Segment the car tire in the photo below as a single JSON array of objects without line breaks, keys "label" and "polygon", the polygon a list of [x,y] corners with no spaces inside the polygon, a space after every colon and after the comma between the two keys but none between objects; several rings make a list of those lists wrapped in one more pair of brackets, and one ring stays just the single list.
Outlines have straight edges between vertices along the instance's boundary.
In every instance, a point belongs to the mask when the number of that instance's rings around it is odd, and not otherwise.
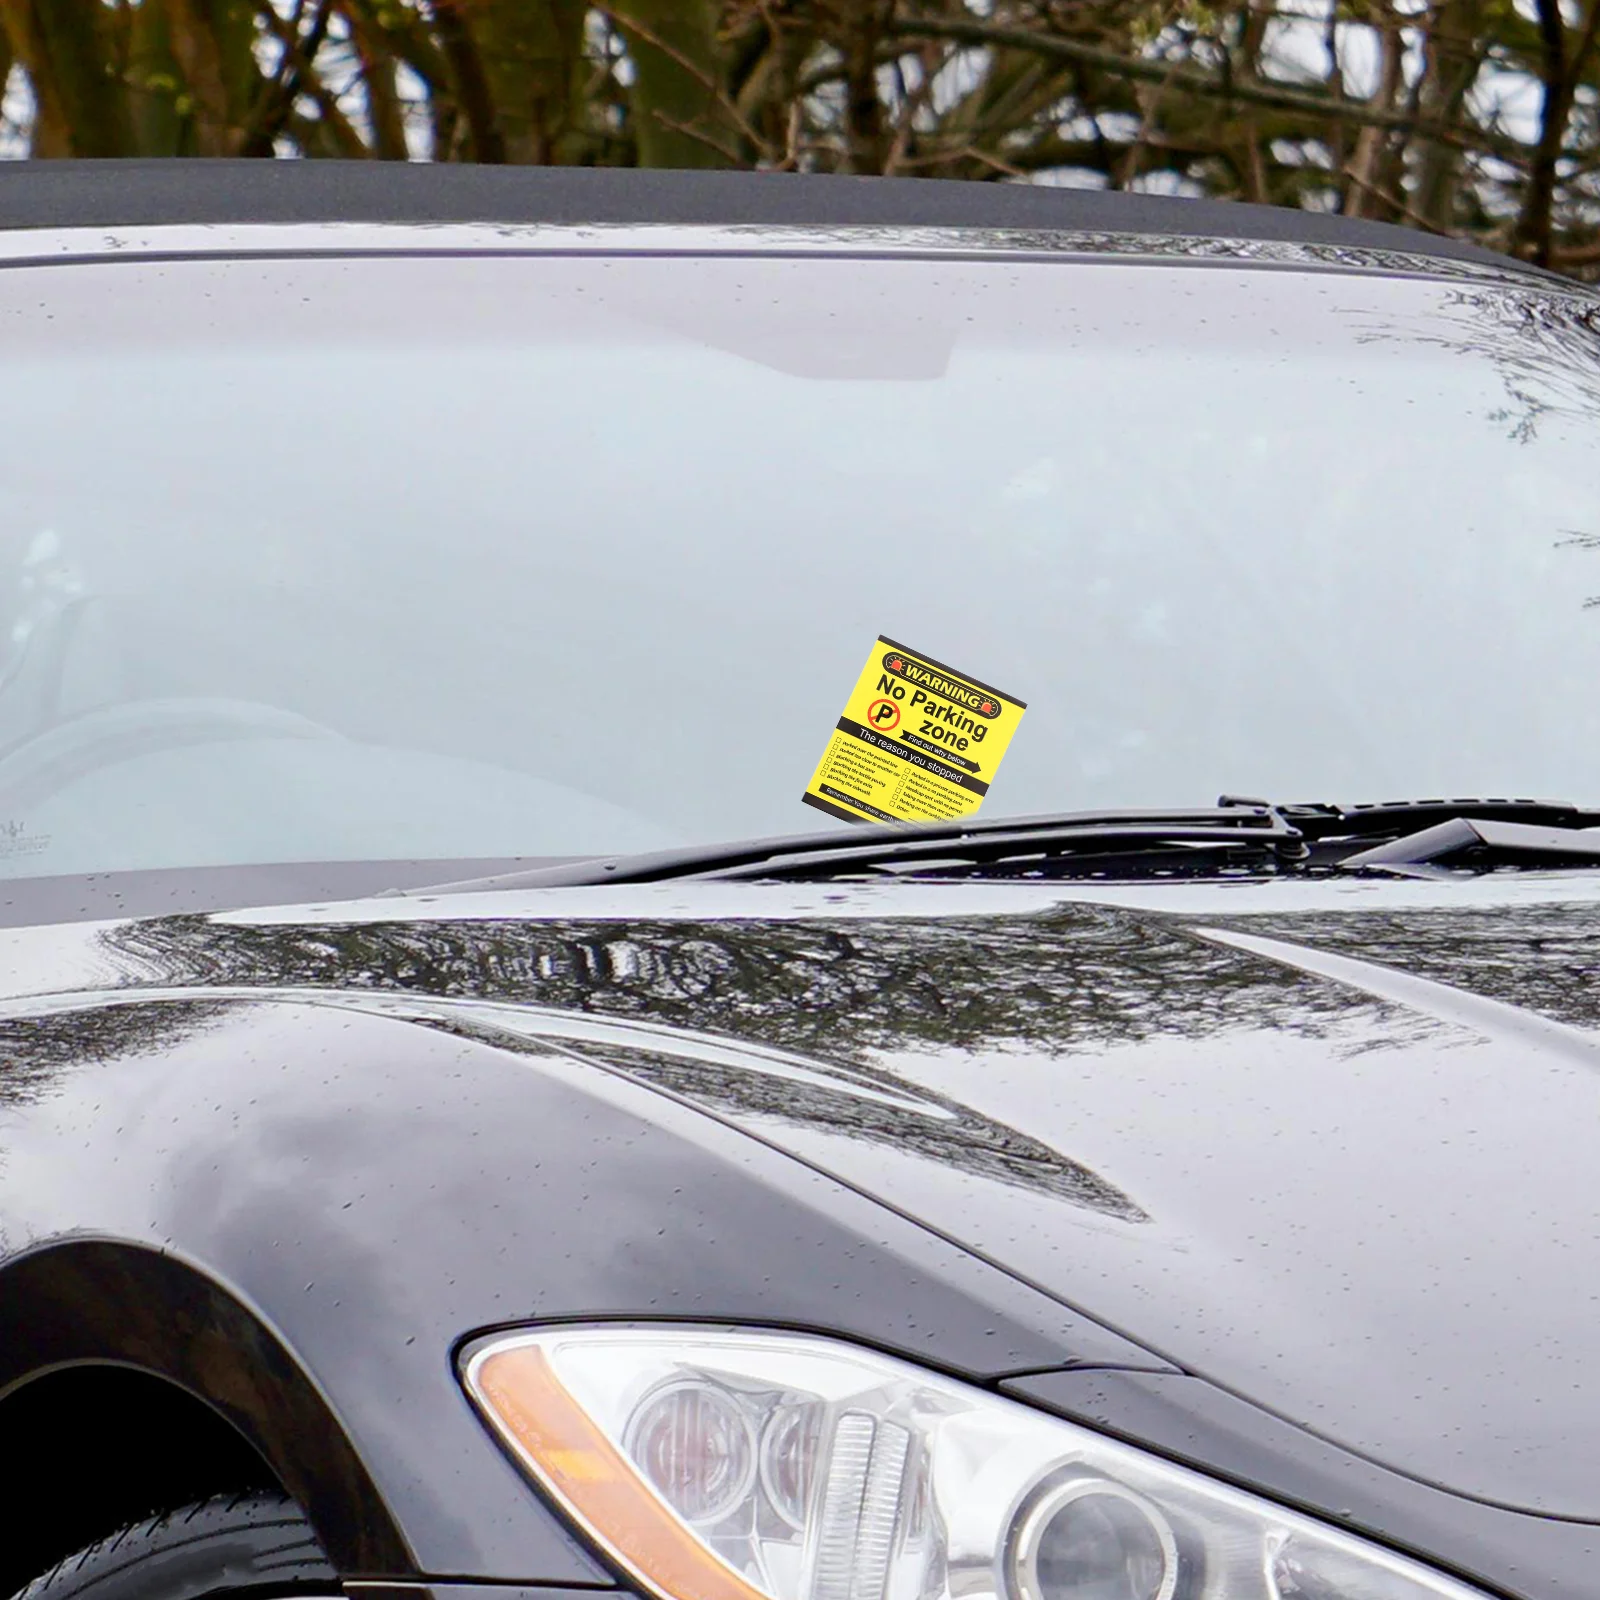
[{"label": "car tire", "polygon": [[317,1593],[338,1596],[339,1581],[308,1521],[292,1501],[279,1494],[251,1493],[216,1497],[177,1508],[123,1528],[63,1560],[20,1591],[14,1600],[196,1600],[243,1590],[257,1596]]}]

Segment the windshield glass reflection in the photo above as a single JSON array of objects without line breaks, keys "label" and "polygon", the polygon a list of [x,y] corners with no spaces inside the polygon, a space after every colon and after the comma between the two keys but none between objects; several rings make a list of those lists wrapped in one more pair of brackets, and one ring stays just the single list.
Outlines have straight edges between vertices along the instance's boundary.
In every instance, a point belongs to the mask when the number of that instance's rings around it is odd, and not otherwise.
[{"label": "windshield glass reflection", "polygon": [[1025,696],[1029,718],[986,805],[990,813],[1205,803],[1223,790],[1342,801],[1418,793],[1600,795],[1600,709],[1587,687],[1600,669],[1592,487],[1600,478],[1597,341],[1591,300],[1513,284],[1144,262],[530,258],[86,265],[10,272],[0,288],[12,382],[0,400],[0,874],[22,876],[262,862],[573,855],[792,831],[815,825],[797,797],[871,640],[884,630]]}]

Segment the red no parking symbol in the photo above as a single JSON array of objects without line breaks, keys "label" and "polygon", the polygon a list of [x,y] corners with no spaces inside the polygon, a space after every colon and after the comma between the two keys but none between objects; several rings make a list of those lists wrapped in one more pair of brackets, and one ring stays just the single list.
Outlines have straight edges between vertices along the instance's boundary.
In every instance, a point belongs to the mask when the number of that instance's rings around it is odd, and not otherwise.
[{"label": "red no parking symbol", "polygon": [[891,731],[898,725],[901,715],[900,707],[892,699],[880,698],[872,701],[867,708],[867,723],[879,731]]}]

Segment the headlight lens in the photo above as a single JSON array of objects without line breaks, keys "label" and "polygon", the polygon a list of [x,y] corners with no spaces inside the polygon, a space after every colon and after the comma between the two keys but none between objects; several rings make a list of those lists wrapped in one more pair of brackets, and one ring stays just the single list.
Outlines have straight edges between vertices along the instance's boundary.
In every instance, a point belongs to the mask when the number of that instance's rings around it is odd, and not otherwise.
[{"label": "headlight lens", "polygon": [[496,1338],[471,1354],[466,1385],[487,1418],[543,1486],[619,1565],[665,1600],[1484,1600],[1480,1593],[1388,1551],[1038,1411],[845,1344],[781,1335],[573,1328]]}]

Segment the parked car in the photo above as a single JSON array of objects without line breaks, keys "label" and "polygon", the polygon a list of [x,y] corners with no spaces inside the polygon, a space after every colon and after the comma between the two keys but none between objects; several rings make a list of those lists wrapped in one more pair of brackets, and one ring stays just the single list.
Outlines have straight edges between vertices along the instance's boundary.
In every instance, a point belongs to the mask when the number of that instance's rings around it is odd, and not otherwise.
[{"label": "parked car", "polygon": [[[7,1463],[0,1589],[35,1599],[564,1600],[604,1590],[682,1600],[1592,1600],[1600,1538],[1600,984],[1600,523],[1600,301],[1584,288],[1442,239],[1306,214],[1019,187],[717,175],[178,164],[16,168],[0,184],[0,1455]],[[916,770],[901,810],[800,809],[806,778],[836,735]],[[1026,705],[999,770],[972,788],[985,721]],[[897,707],[968,684],[969,700],[921,734]],[[865,657],[882,729],[838,716]]]}]

